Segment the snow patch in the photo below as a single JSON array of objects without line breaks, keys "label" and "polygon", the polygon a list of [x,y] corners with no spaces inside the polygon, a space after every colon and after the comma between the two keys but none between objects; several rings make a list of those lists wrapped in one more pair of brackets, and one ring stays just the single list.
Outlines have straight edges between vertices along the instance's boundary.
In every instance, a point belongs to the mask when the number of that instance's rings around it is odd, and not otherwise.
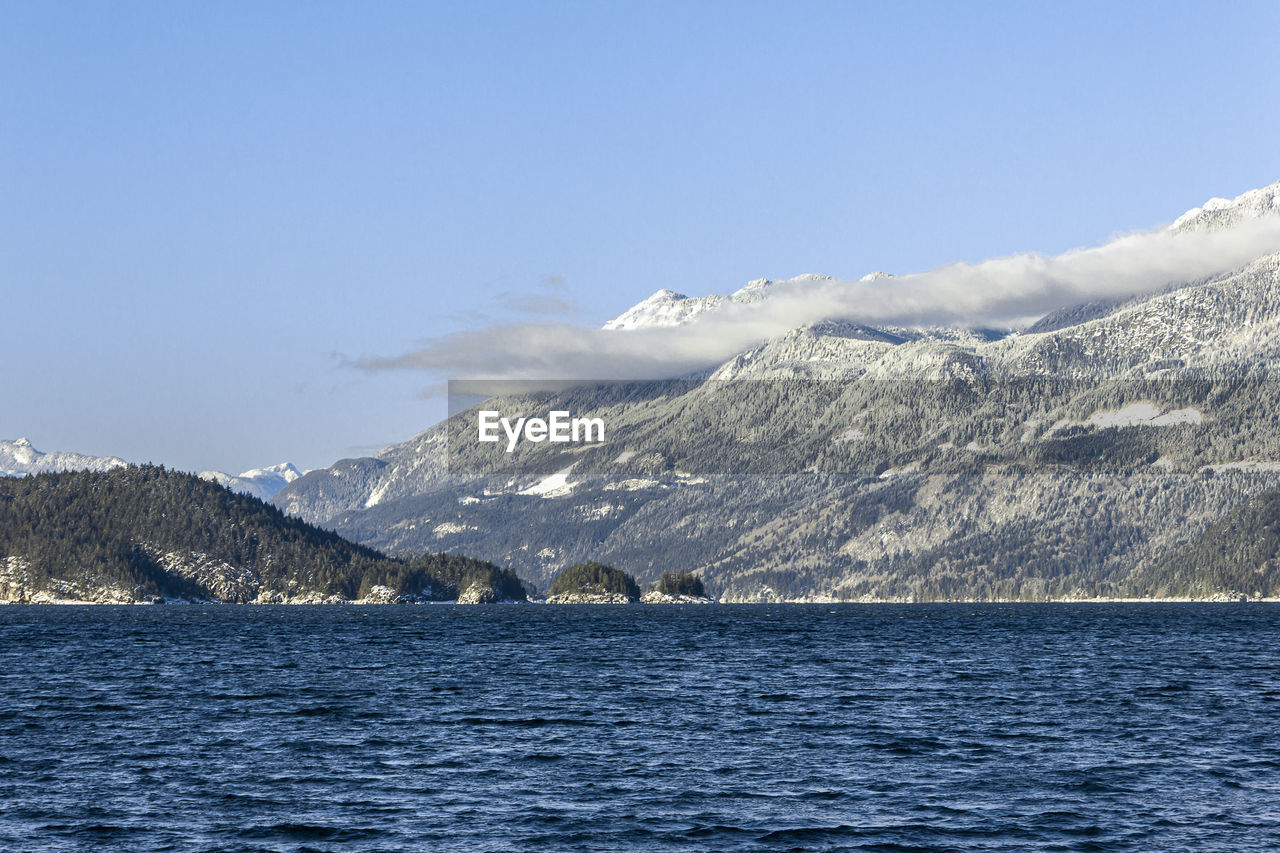
[{"label": "snow patch", "polygon": [[385,495],[390,485],[390,481],[386,481],[372,491],[364,504],[365,508],[370,508],[379,504]]},{"label": "snow patch", "polygon": [[662,485],[659,481],[645,478],[630,478],[619,482],[606,484],[601,489],[605,491],[634,491],[648,489]]},{"label": "snow patch", "polygon": [[1161,427],[1185,424],[1199,424],[1203,422],[1203,413],[1198,409],[1191,407],[1166,412],[1149,402],[1138,402],[1117,409],[1096,411],[1085,421],[1062,419],[1058,421],[1046,431],[1046,437],[1069,427],[1111,428],[1123,428],[1139,426],[1152,427]]},{"label": "snow patch", "polygon": [[884,480],[899,476],[917,472],[920,468],[918,460],[898,468],[888,468],[879,475],[880,479]]},{"label": "snow patch", "polygon": [[520,495],[532,495],[544,497],[554,497],[567,494],[573,489],[575,484],[568,483],[567,478],[573,466],[573,464],[544,478],[532,486],[519,492]]},{"label": "snow patch", "polygon": [[1263,461],[1247,460],[1203,466],[1200,470],[1207,470],[1217,473],[1227,471],[1240,471],[1266,473],[1280,472],[1280,462],[1272,461]]},{"label": "snow patch", "polygon": [[444,522],[435,526],[432,532],[437,539],[455,534],[478,530],[476,526],[467,525],[455,522]]},{"label": "snow patch", "polygon": [[623,507],[610,504],[604,504],[596,506],[583,506],[578,508],[578,513],[584,521],[592,521],[607,518],[621,511]]}]

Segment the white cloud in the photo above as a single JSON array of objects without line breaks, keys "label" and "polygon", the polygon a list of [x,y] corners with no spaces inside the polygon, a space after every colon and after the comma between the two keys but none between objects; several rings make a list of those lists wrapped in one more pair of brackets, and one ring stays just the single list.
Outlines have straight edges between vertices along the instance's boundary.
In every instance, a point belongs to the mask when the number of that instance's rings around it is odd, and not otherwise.
[{"label": "white cloud", "polygon": [[1167,230],[1124,235],[1098,247],[1068,251],[1059,255],[1022,254],[971,264],[957,263],[924,273],[865,281],[815,280],[791,283],[757,304],[725,303],[682,326],[628,330],[604,330],[565,324],[510,324],[429,339],[423,348],[395,357],[362,359],[358,365],[367,370],[413,369],[451,377],[638,379],[666,378],[719,364],[733,355],[788,330],[825,319],[844,319],[872,325],[993,327],[1022,326],[1051,311],[1079,303],[1155,292],[1173,283],[1192,281],[1235,269],[1255,258],[1280,250],[1280,217],[1247,220],[1228,230],[1178,233]]}]

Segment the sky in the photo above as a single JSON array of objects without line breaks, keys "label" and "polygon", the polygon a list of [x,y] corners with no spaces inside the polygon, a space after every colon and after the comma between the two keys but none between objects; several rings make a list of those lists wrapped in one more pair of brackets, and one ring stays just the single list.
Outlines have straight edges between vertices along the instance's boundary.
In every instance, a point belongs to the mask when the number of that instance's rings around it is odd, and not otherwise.
[{"label": "sky", "polygon": [[27,437],[38,447],[230,472],[286,461],[314,468],[406,439],[446,414],[439,383],[467,365],[453,360],[442,369],[376,369],[460,339],[495,342],[481,362],[532,357],[500,329],[549,323],[562,335],[592,329],[662,287],[694,295],[732,292],[751,279],[820,273],[852,280],[874,270],[911,274],[1031,252],[1052,256],[1167,223],[1189,208],[1280,180],[1280,3],[1108,3],[608,2],[484,3],[0,3],[0,438]]}]

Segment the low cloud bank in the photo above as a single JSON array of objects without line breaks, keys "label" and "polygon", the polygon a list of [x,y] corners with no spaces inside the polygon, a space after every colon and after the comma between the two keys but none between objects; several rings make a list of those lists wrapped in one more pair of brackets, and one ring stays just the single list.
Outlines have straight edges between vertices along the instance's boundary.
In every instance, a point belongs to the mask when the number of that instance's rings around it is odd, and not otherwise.
[{"label": "low cloud bank", "polygon": [[429,340],[423,348],[398,356],[361,359],[357,366],[369,371],[408,369],[448,376],[507,378],[576,377],[598,379],[659,379],[713,366],[769,338],[807,324],[834,319],[891,326],[1021,327],[1052,311],[1078,303],[1153,293],[1173,283],[1193,281],[1237,269],[1257,257],[1280,251],[1280,216],[1248,220],[1226,231],[1176,233],[1166,230],[1125,235],[1096,248],[1074,250],[1058,255],[1022,254],[971,264],[957,263],[924,273],[865,281],[820,280],[791,283],[756,304],[725,303],[682,326],[610,331],[561,323],[511,324],[458,333]]}]

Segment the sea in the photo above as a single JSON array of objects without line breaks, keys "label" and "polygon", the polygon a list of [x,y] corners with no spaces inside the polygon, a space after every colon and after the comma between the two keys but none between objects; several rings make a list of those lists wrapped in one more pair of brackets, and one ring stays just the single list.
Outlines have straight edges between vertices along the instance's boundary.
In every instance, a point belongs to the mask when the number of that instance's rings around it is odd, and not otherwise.
[{"label": "sea", "polygon": [[1280,606],[1272,604],[1117,604],[581,606],[0,606],[0,850],[11,851],[1203,851],[1280,851]]}]

